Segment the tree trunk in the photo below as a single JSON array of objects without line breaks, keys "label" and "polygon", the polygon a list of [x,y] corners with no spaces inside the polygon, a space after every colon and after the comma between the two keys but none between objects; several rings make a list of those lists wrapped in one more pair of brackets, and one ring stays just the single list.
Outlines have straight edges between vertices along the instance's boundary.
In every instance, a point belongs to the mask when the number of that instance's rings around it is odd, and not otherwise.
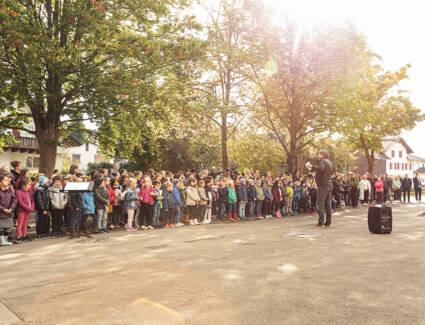
[{"label": "tree trunk", "polygon": [[306,161],[306,159],[302,153],[298,155],[297,160],[297,168],[300,172],[300,174],[301,176],[304,172],[305,165]]},{"label": "tree trunk", "polygon": [[365,150],[365,154],[368,164],[368,172],[372,175],[373,175],[374,165],[374,151],[371,151],[370,154],[368,149]]},{"label": "tree trunk", "polygon": [[294,177],[296,173],[297,165],[297,158],[296,137],[296,133],[291,133],[290,138],[290,143],[288,155],[287,160],[288,158],[288,173]]},{"label": "tree trunk", "polygon": [[288,155],[288,173],[293,176],[295,176],[297,167],[297,157],[296,153],[292,150],[291,149]]},{"label": "tree trunk", "polygon": [[57,141],[58,137],[54,123],[51,124],[46,121],[48,120],[34,120],[36,128],[36,136],[38,141],[40,153],[40,163],[39,172],[44,174],[49,177],[52,175],[55,168],[56,163],[57,149]]},{"label": "tree trunk", "polygon": [[42,139],[38,138],[38,140],[40,151],[40,165],[39,172],[44,174],[49,177],[52,175],[55,168],[56,163],[57,147],[57,146],[54,142],[53,144]]},{"label": "tree trunk", "polygon": [[222,161],[222,167],[225,171],[228,167],[228,161],[227,140],[227,116],[226,114],[222,114],[221,133],[221,141]]}]

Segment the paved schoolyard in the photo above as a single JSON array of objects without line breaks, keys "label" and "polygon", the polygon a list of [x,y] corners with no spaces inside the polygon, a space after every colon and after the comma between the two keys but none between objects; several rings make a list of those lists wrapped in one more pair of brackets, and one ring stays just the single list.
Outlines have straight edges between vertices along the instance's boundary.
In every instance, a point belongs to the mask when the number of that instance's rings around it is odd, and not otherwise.
[{"label": "paved schoolyard", "polygon": [[315,218],[308,216],[298,216],[281,219],[200,226],[132,233],[118,232],[93,238],[40,240],[0,249],[0,324],[166,324],[221,324],[425,324],[425,217],[418,217],[419,213],[425,211],[425,205],[409,204],[394,206],[394,232],[390,235],[373,235],[368,232],[365,208],[337,212],[331,229],[314,229]]}]

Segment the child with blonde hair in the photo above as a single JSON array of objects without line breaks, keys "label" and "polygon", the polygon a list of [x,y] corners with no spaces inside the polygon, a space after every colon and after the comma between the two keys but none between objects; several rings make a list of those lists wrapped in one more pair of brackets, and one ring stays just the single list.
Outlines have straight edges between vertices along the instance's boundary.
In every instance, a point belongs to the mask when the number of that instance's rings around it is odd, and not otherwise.
[{"label": "child with blonde hair", "polygon": [[236,207],[237,199],[234,182],[231,179],[228,183],[228,220],[231,221],[235,220],[239,220],[239,218],[237,215]]},{"label": "child with blonde hair", "polygon": [[133,178],[129,178],[129,185],[125,193],[124,204],[125,207],[127,211],[128,216],[127,225],[127,231],[132,232],[137,230],[133,227],[134,214],[137,209],[137,207],[139,198],[138,195],[139,190],[137,187],[137,180]]},{"label": "child with blonde hair", "polygon": [[138,194],[141,205],[140,214],[141,218],[140,223],[142,229],[144,230],[149,229],[153,229],[153,212],[154,200],[157,194],[156,190],[153,185],[150,177],[146,176],[144,179],[143,184]]},{"label": "child with blonde hair", "polygon": [[208,203],[208,198],[206,194],[205,187],[205,181],[203,180],[199,180],[198,185],[198,193],[200,198],[199,207],[199,215],[200,219],[199,221],[200,223],[204,223],[205,220],[206,210]]},{"label": "child with blonde hair", "polygon": [[188,181],[188,186],[186,190],[186,195],[188,212],[190,219],[190,225],[198,225],[199,223],[197,217],[198,219],[199,212],[198,205],[200,201],[200,199],[198,191],[196,187],[196,179],[191,177]]}]

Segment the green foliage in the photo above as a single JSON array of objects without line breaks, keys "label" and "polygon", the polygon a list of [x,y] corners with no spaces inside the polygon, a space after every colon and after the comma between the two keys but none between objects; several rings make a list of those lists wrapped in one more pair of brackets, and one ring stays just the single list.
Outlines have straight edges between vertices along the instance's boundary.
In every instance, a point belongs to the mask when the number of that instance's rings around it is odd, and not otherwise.
[{"label": "green foliage", "polygon": [[366,52],[362,57],[363,61],[359,69],[355,70],[351,81],[340,88],[341,92],[337,107],[339,108],[335,116],[337,131],[341,132],[352,150],[359,150],[365,154],[369,164],[369,171],[373,171],[374,159],[374,153],[383,150],[382,139],[398,136],[402,130],[408,130],[413,128],[417,122],[424,120],[425,116],[418,108],[414,107],[405,91],[399,89],[399,83],[408,78],[408,72],[409,65],[405,66],[394,72],[386,71],[378,64],[376,56]]},{"label": "green foliage", "polygon": [[199,129],[188,135],[179,136],[176,132],[171,132],[168,137],[162,141],[162,148],[163,152],[162,159],[161,168],[166,170],[177,171],[184,170],[188,168],[192,168],[199,170],[219,165],[220,161],[220,146],[219,133],[213,129]]},{"label": "green foliage", "polygon": [[264,173],[271,171],[277,174],[280,172],[279,165],[286,160],[286,154],[279,143],[274,139],[273,139],[267,134],[250,131],[245,131],[240,134],[240,136],[233,138],[229,145],[230,153],[230,159],[231,161],[239,171],[252,170],[259,170]]},{"label": "green foliage", "polygon": [[313,157],[317,151],[322,149],[327,150],[329,154],[329,158],[333,164],[334,171],[342,172],[343,168],[347,171],[353,170],[356,166],[356,159],[355,153],[347,144],[343,138],[336,139],[332,139],[331,137],[323,137],[315,140],[311,146],[307,148],[307,152]]},{"label": "green foliage", "polygon": [[[25,1],[3,0],[0,5],[0,99],[1,129],[20,126],[30,117],[34,120],[41,152],[41,170],[51,171],[55,163],[56,147],[67,134],[67,124],[88,119],[98,127],[90,132],[92,136],[99,135],[101,148],[112,148],[125,138],[120,136],[104,141],[110,127],[121,127],[111,121],[121,114],[134,117],[133,123],[127,123],[128,133],[133,135],[129,140],[139,146],[141,133],[133,132],[141,127],[147,119],[153,120],[163,97],[162,88],[180,90],[179,82],[185,80],[187,67],[200,51],[201,43],[193,35],[199,26],[193,17],[183,16],[181,10],[189,5],[186,0],[129,1],[88,1],[84,0],[66,1]],[[144,115],[141,120],[136,118]]]},{"label": "green foliage", "polygon": [[[87,167],[87,170],[85,171],[86,175],[90,175],[93,171],[97,171],[103,168],[106,169],[111,170],[109,169],[113,168],[113,164],[106,162],[101,162],[97,163],[89,163]],[[123,167],[119,166],[121,167],[119,168],[125,168]]]},{"label": "green foliage", "polygon": [[273,25],[265,15],[257,13],[262,11],[255,3],[251,3],[252,16],[256,26],[252,32],[246,35],[246,39],[249,55],[247,74],[253,84],[251,92],[251,111],[254,118],[265,128],[273,132],[280,143],[288,158],[288,169],[291,174],[295,173],[297,162],[297,158],[314,140],[318,135],[333,128],[333,117],[336,111],[335,98],[339,94],[338,90],[346,81],[350,71],[355,68],[357,61],[356,57],[366,45],[364,37],[350,26],[341,25],[324,27],[301,31],[297,25],[289,21],[284,21],[277,25]]}]

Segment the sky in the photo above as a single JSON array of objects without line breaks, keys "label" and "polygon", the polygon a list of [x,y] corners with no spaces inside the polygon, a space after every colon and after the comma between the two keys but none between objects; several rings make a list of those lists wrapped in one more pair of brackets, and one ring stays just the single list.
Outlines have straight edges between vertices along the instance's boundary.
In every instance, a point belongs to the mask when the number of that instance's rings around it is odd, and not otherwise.
[{"label": "sky", "polygon": [[[340,0],[298,0],[294,1],[276,0],[262,0],[266,7],[270,8],[278,16],[289,17],[306,26],[310,26],[316,23],[337,23],[343,21],[351,21],[368,39],[371,50],[381,56],[383,67],[388,70],[394,70],[409,63],[412,65],[409,74],[410,78],[401,84],[401,88],[407,90],[414,105],[419,108],[425,113],[425,44],[424,40],[425,22],[423,15],[425,7],[425,0],[358,0],[354,1]],[[425,158],[425,121],[420,123],[412,130],[402,132],[403,137],[417,155]]]}]

